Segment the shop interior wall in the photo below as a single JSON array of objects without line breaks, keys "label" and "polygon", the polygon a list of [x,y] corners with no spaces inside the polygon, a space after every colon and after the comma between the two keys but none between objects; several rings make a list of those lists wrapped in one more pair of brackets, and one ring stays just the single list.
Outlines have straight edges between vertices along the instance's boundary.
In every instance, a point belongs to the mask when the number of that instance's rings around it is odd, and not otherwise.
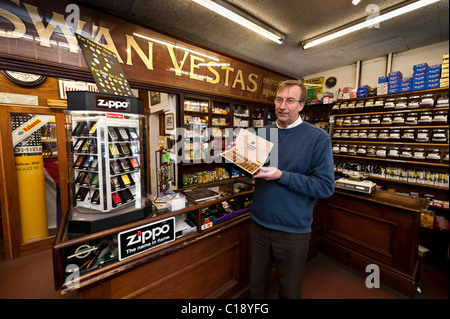
[{"label": "shop interior wall", "polygon": [[[413,76],[413,65],[426,62],[430,65],[438,64],[442,64],[442,55],[449,52],[449,41],[445,41],[400,53],[392,53],[392,66],[390,71],[401,71],[404,78]],[[324,91],[332,92],[337,96],[338,88],[351,87],[355,88],[356,74],[356,62],[351,65],[335,69],[325,71],[309,75],[303,77],[304,80],[307,80],[320,77],[324,77],[324,81],[329,77],[333,76],[337,78],[337,82],[336,86],[330,89],[324,89]],[[368,85],[373,88],[377,87],[378,77],[386,75],[386,71],[387,55],[374,59],[361,61],[360,85]]]},{"label": "shop interior wall", "polygon": [[[164,93],[160,92],[160,103],[150,106],[149,134],[150,138],[150,149],[149,162],[151,173],[151,188],[150,192],[153,194],[157,192],[157,187],[156,172],[158,163],[156,163],[155,152],[157,149],[157,136],[162,135],[175,135],[175,130],[164,130],[164,132],[160,132],[160,119],[164,118],[164,114],[174,113],[174,123],[179,123],[177,122],[176,99],[176,95]],[[176,162],[176,155],[171,153],[171,159]],[[176,166],[175,167],[174,177],[178,176],[177,175]],[[176,186],[172,186],[173,189],[177,188]]]}]

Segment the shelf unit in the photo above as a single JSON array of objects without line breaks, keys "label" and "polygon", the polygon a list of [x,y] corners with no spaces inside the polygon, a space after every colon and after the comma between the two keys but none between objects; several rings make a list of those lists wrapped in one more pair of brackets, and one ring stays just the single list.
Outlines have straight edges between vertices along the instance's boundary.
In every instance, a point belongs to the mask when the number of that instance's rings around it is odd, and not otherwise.
[{"label": "shelf unit", "polygon": [[182,148],[178,155],[181,159],[178,171],[178,185],[186,185],[184,176],[193,175],[200,172],[211,172],[211,177],[206,180],[211,181],[222,178],[222,172],[225,170],[231,177],[231,168],[223,159],[219,154],[225,150],[227,145],[237,133],[237,129],[244,128],[254,128],[256,133],[259,128],[271,123],[275,120],[275,113],[273,104],[265,104],[249,102],[239,102],[231,100],[192,95],[184,95],[181,99],[179,114],[180,127],[184,127],[184,138]]},{"label": "shelf unit", "polygon": [[[126,271],[136,265],[136,260],[144,260],[150,256],[179,247],[186,248],[189,244],[194,243],[210,232],[220,231],[221,226],[227,225],[243,219],[248,219],[249,215],[247,207],[253,193],[253,183],[249,178],[243,177],[241,178],[211,183],[204,187],[213,187],[218,190],[220,197],[197,203],[186,197],[185,208],[172,211],[168,208],[158,209],[153,206],[151,212],[139,220],[114,227],[95,233],[81,236],[72,236],[78,234],[71,234],[68,225],[70,214],[65,214],[58,232],[53,249],[55,280],[55,288],[67,291],[84,287],[92,283]],[[120,249],[119,237],[121,233],[127,233],[157,223],[163,223],[172,219],[176,220],[173,227],[174,236],[173,240],[158,246],[151,247],[127,258],[119,259],[117,250]],[[226,201],[231,212],[215,221],[211,218],[210,211]],[[75,268],[77,272],[77,286],[70,281]],[[99,256],[90,264],[86,263],[93,258],[98,249]],[[182,191],[177,189],[176,193]]]},{"label": "shelf unit", "polygon": [[[368,178],[374,181],[385,190],[411,194],[415,193],[420,197],[433,197],[438,200],[449,201],[448,171],[449,167],[448,153],[449,149],[448,116],[446,122],[442,122],[444,117],[437,122],[406,122],[407,117],[416,112],[418,121],[421,115],[430,115],[432,121],[439,111],[447,116],[449,109],[448,105],[419,106],[415,108],[407,109],[384,108],[384,102],[389,99],[407,98],[431,94],[436,102],[436,97],[441,94],[449,94],[449,87],[428,90],[416,91],[344,100],[340,100],[330,104],[306,106],[301,112],[304,119],[314,124],[324,128],[329,132],[334,149],[335,173],[337,177],[344,175],[349,171],[358,170],[368,172]],[[432,258],[439,265],[448,265],[448,240],[449,232],[437,229],[429,229],[421,227],[418,235],[420,243],[430,248]],[[355,105],[355,111],[337,115],[333,109],[336,104],[347,103],[351,102]],[[449,209],[430,205],[427,209],[437,216],[441,216],[450,221]],[[388,138],[384,139],[371,139],[369,135],[370,130],[386,133]],[[444,139],[437,141],[432,140],[433,130],[443,130]],[[400,157],[403,148],[411,148],[412,157]],[[429,150],[436,150],[440,157],[435,159],[426,157]],[[371,119],[374,115],[380,118],[379,124],[361,121]],[[398,148],[399,157],[389,156],[389,150]],[[422,138],[426,135],[421,135],[417,141],[419,131],[423,134],[422,130],[428,130],[428,141]],[[414,157],[414,149],[422,149],[424,157],[420,156]],[[374,156],[367,156],[367,148],[372,146],[375,150]],[[392,116],[392,122],[381,122],[384,116]],[[340,145],[347,145],[344,153],[340,152]],[[374,100],[370,107],[366,110],[366,102]],[[348,138],[341,138],[344,130],[348,132]],[[355,118],[360,121],[358,126],[351,123]],[[343,126],[346,117],[350,119],[349,125]],[[349,153],[349,146],[356,149],[356,153]],[[383,100],[383,105],[375,106],[377,100]],[[359,148],[365,151],[365,156],[358,152]],[[335,122],[342,122],[341,127],[337,126]],[[401,122],[402,115],[405,119],[405,123]],[[412,134],[403,135],[407,131]],[[340,134],[334,134],[340,129]],[[378,147],[380,152],[377,157]],[[401,133],[399,137],[395,133]]]}]

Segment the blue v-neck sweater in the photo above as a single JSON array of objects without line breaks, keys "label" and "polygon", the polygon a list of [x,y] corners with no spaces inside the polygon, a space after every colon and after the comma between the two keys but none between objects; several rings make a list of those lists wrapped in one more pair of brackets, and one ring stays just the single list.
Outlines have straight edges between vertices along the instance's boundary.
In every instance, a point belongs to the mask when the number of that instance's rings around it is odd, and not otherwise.
[{"label": "blue v-neck sweater", "polygon": [[[279,129],[274,125],[265,126],[266,132],[278,131],[278,142],[273,140],[273,133],[271,140],[275,145],[270,156],[270,162],[264,166],[275,166],[283,172],[279,180],[266,181],[260,178],[255,178],[255,188],[252,205],[252,218],[258,223],[268,228],[293,233],[311,233],[312,213],[316,198],[326,198],[332,195],[334,191],[334,169],[331,142],[329,136],[324,130],[306,122],[302,122],[299,126],[287,129]],[[265,136],[269,140],[269,135]]]}]

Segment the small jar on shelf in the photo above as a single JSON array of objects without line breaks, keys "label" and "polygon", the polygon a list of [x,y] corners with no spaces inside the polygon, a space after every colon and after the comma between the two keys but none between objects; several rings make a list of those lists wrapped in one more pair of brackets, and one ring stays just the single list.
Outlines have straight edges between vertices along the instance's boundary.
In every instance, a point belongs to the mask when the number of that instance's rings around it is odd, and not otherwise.
[{"label": "small jar on shelf", "polygon": [[368,147],[367,145],[367,150],[366,155],[370,157],[375,157],[376,155],[376,146],[374,145],[369,145]]},{"label": "small jar on shelf", "polygon": [[446,135],[446,129],[433,129],[431,135],[431,142],[436,143],[444,143],[448,142],[447,136],[448,134],[448,130]]},{"label": "small jar on shelf", "polygon": [[445,107],[449,107],[449,95],[447,94],[440,94],[438,95],[437,96],[436,104],[435,106],[436,108]]},{"label": "small jar on shelf", "polygon": [[350,101],[347,106],[347,113],[355,113],[356,103],[356,101]]},{"label": "small jar on shelf", "polygon": [[376,150],[376,157],[385,158],[386,158],[387,154],[387,147],[385,146],[378,146]]},{"label": "small jar on shelf", "polygon": [[373,99],[370,99],[366,100],[366,101],[364,105],[364,112],[372,112],[374,108],[374,106],[375,100]]},{"label": "small jar on shelf", "polygon": [[391,114],[384,114],[382,118],[381,125],[385,126],[388,125],[392,125],[393,119],[393,115]]},{"label": "small jar on shelf", "polygon": [[340,113],[339,109],[340,107],[340,103],[334,103],[332,108],[330,112],[331,115],[335,115]]},{"label": "small jar on shelf", "polygon": [[407,142],[413,143],[415,140],[415,130],[411,129],[405,129],[404,131],[403,129],[402,140],[402,141]]},{"label": "small jar on shelf", "polygon": [[431,124],[432,120],[432,112],[421,112],[418,119],[418,125],[427,125]]},{"label": "small jar on shelf", "polygon": [[374,105],[371,111],[375,112],[379,112],[383,110],[384,102],[384,98],[377,98],[374,103]]},{"label": "small jar on shelf", "polygon": [[351,119],[351,126],[360,126],[361,118],[361,116],[353,116]]},{"label": "small jar on shelf", "polygon": [[370,120],[371,116],[369,115],[365,115],[361,117],[360,125],[363,126],[369,126],[370,124]]},{"label": "small jar on shelf", "polygon": [[361,140],[366,140],[368,137],[368,130],[360,130],[358,135],[358,139]]},{"label": "small jar on shelf", "polygon": [[342,125],[345,126],[349,127],[352,126],[352,117],[350,116],[346,116],[348,117],[344,117],[344,120]]},{"label": "small jar on shelf", "polygon": [[359,131],[357,130],[352,130],[351,129],[349,138],[353,140],[354,140],[358,139]]},{"label": "small jar on shelf", "polygon": [[412,148],[410,147],[403,147],[401,148],[400,157],[403,159],[411,159],[413,155],[412,152]]},{"label": "small jar on shelf", "polygon": [[344,117],[339,117],[341,116],[335,118],[335,126],[338,127],[342,127],[343,125]]},{"label": "small jar on shelf", "polygon": [[429,142],[430,138],[429,134],[430,134],[429,130],[427,129],[421,129],[417,131],[416,139],[415,141],[420,143],[424,143]]},{"label": "small jar on shelf", "polygon": [[400,141],[401,137],[401,130],[397,129],[392,129],[394,130],[390,130],[389,139],[390,141],[395,142]]},{"label": "small jar on shelf", "polygon": [[342,130],[341,135],[341,139],[349,139],[350,135],[350,131],[348,130]]},{"label": "small jar on shelf", "polygon": [[449,149],[447,148],[448,149],[444,149],[443,154],[443,162],[448,163],[449,163]]},{"label": "small jar on shelf", "polygon": [[388,157],[394,159],[398,159],[400,155],[400,147],[396,146],[390,146],[388,152]]},{"label": "small jar on shelf", "polygon": [[332,148],[332,152],[335,154],[339,154],[340,146],[340,144],[333,144]]},{"label": "small jar on shelf", "polygon": [[341,138],[341,132],[343,131],[339,130],[333,130],[333,135],[331,136],[335,139],[337,139]]},{"label": "small jar on shelf", "polygon": [[432,120],[432,123],[436,125],[448,125],[448,110],[438,110],[440,111],[435,111],[434,116]]},{"label": "small jar on shelf", "polygon": [[427,161],[433,162],[435,163],[439,163],[441,160],[441,153],[439,149],[428,149],[426,153],[426,157]]},{"label": "small jar on shelf", "polygon": [[369,130],[368,133],[368,139],[371,140],[377,140],[378,138],[378,130]]},{"label": "small jar on shelf", "polygon": [[413,158],[416,160],[425,160],[425,149],[420,147],[418,147],[413,149]]},{"label": "small jar on shelf", "polygon": [[406,97],[397,97],[395,101],[395,110],[402,110],[407,108],[408,102],[408,98]]},{"label": "small jar on shelf", "polygon": [[341,144],[339,150],[339,154],[347,154],[348,152],[348,145],[346,144]]},{"label": "small jar on shelf", "polygon": [[380,141],[385,141],[389,139],[389,133],[390,131],[386,129],[382,129],[384,130],[379,130],[378,139]]},{"label": "small jar on shelf", "polygon": [[419,95],[409,96],[408,104],[407,108],[410,109],[416,109],[420,108],[420,97]]},{"label": "small jar on shelf", "polygon": [[405,125],[417,125],[418,123],[418,114],[417,112],[413,112],[408,114],[407,113],[405,121]]},{"label": "small jar on shelf", "polygon": [[381,115],[377,114],[373,115],[372,114],[370,122],[370,126],[380,126],[381,124]]},{"label": "small jar on shelf", "polygon": [[420,103],[419,103],[421,108],[432,108],[434,105],[434,95],[432,94],[425,94],[421,96]]},{"label": "small jar on shelf", "polygon": [[365,156],[367,152],[367,146],[365,145],[358,145],[357,151],[357,155],[360,156]]},{"label": "small jar on shelf", "polygon": [[355,106],[355,113],[363,113],[365,110],[365,105],[364,101],[358,101]]},{"label": "small jar on shelf", "polygon": [[405,121],[405,115],[402,113],[397,113],[393,115],[393,119],[392,124],[395,125],[404,125]]},{"label": "small jar on shelf", "polygon": [[383,111],[391,111],[395,109],[395,103],[396,99],[394,98],[387,98],[384,104]]},{"label": "small jar on shelf", "polygon": [[353,156],[357,155],[357,145],[349,145],[348,150],[348,155],[352,155]]}]

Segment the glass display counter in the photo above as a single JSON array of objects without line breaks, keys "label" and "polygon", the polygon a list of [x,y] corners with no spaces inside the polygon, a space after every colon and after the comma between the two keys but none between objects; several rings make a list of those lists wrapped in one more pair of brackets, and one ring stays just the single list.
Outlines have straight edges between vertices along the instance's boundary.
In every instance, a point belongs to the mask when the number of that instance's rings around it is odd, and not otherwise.
[{"label": "glass display counter", "polygon": [[[214,192],[218,195],[207,200],[196,201],[181,193],[187,189],[178,190],[172,193],[164,194],[150,200],[150,210],[141,218],[132,222],[124,222],[111,228],[89,234],[72,233],[68,223],[77,212],[73,210],[66,212],[57,235],[53,249],[54,260],[55,288],[67,291],[80,288],[130,268],[145,259],[156,254],[163,254],[178,245],[186,246],[190,242],[194,242],[205,233],[216,228],[215,225],[223,225],[243,217],[248,217],[253,191],[253,183],[252,179],[245,177],[222,181],[200,186]],[[182,209],[172,210],[171,199],[183,200]],[[194,189],[199,187],[187,188]]]}]

